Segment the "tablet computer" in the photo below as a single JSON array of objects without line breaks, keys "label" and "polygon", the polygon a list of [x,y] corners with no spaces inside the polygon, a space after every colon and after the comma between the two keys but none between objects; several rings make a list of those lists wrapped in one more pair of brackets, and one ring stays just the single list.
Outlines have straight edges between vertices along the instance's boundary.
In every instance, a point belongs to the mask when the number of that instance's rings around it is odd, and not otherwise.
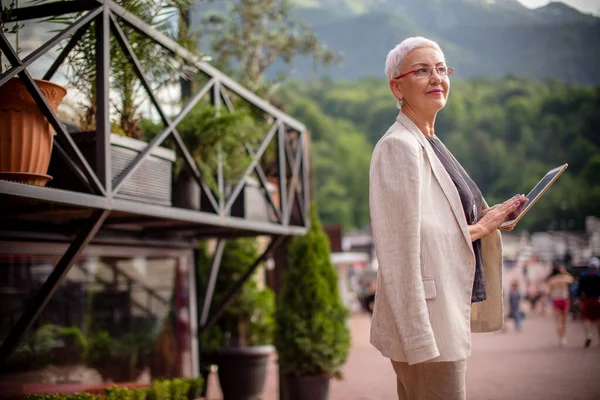
[{"label": "tablet computer", "polygon": [[512,219],[501,224],[499,228],[507,228],[514,227],[518,222],[532,207],[535,203],[568,167],[568,163],[553,169],[549,171],[527,195],[526,197],[528,201],[524,209]]}]

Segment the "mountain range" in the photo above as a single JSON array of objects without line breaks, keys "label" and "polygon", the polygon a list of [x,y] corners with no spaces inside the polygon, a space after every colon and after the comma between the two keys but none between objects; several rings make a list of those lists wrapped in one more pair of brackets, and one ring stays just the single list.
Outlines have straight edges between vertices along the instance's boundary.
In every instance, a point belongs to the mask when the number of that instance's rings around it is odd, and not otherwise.
[{"label": "mountain range", "polygon": [[516,0],[294,0],[293,17],[309,26],[321,42],[342,55],[342,61],[339,65],[315,68],[311,60],[299,56],[290,68],[277,64],[271,69],[279,71],[285,67],[289,76],[302,79],[320,77],[349,80],[370,76],[383,77],[386,53],[406,37],[420,35],[436,40],[444,51],[448,64],[456,68],[456,76],[460,79],[469,79],[481,76],[496,77],[515,75],[543,80],[553,78],[584,85],[600,84],[600,73],[596,69],[600,63],[600,18],[580,12],[563,3],[554,2],[536,9],[526,8]]}]

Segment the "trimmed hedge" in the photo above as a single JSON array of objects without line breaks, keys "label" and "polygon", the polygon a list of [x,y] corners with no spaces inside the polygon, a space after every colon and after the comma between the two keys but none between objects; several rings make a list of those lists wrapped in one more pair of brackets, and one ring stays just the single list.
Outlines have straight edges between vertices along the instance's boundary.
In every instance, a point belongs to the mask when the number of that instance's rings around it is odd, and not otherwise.
[{"label": "trimmed hedge", "polygon": [[203,379],[201,377],[192,379],[186,378],[168,380],[154,381],[150,387],[146,388],[140,388],[112,387],[105,389],[103,396],[89,393],[79,393],[70,395],[54,394],[33,394],[25,396],[23,400],[193,400],[201,397],[201,390],[203,386]]}]

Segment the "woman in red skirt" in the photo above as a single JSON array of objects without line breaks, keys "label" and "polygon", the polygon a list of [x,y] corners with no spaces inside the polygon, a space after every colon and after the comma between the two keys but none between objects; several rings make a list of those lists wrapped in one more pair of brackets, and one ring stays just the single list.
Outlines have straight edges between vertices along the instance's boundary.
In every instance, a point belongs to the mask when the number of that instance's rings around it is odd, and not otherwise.
[{"label": "woman in red skirt", "polygon": [[557,330],[559,341],[559,346],[563,346],[566,342],[566,327],[567,315],[569,308],[569,292],[570,285],[574,282],[574,278],[567,272],[565,267],[561,265],[558,269],[554,269],[551,276],[547,281],[547,285],[556,318]]}]

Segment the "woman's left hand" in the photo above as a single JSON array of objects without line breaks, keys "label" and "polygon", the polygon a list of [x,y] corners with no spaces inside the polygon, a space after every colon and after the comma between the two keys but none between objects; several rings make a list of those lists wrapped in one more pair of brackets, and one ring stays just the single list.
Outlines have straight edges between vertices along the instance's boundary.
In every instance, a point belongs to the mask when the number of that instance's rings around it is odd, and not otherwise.
[{"label": "woman's left hand", "polygon": [[482,218],[489,212],[500,206],[501,205],[497,204],[496,205],[489,207],[486,209],[481,210],[480,217]]},{"label": "woman's left hand", "polygon": [[[509,221],[515,219],[519,214],[526,206],[529,200],[530,199],[526,198],[522,193],[521,195],[524,199],[524,200],[517,209],[517,210],[513,212],[508,216],[506,220]],[[501,206],[501,204],[497,204],[481,211],[481,218],[483,218],[488,212],[492,211],[500,206]],[[504,231],[511,231],[514,229],[514,225],[510,227],[505,227],[499,228],[499,230]]]},{"label": "woman's left hand", "polygon": [[499,205],[498,205],[487,211],[478,222],[470,226],[474,227],[470,231],[472,241],[479,239],[479,238],[487,236],[497,229],[505,221],[509,220],[509,216],[513,215],[522,205],[526,199],[523,195],[517,195],[512,198]]}]

